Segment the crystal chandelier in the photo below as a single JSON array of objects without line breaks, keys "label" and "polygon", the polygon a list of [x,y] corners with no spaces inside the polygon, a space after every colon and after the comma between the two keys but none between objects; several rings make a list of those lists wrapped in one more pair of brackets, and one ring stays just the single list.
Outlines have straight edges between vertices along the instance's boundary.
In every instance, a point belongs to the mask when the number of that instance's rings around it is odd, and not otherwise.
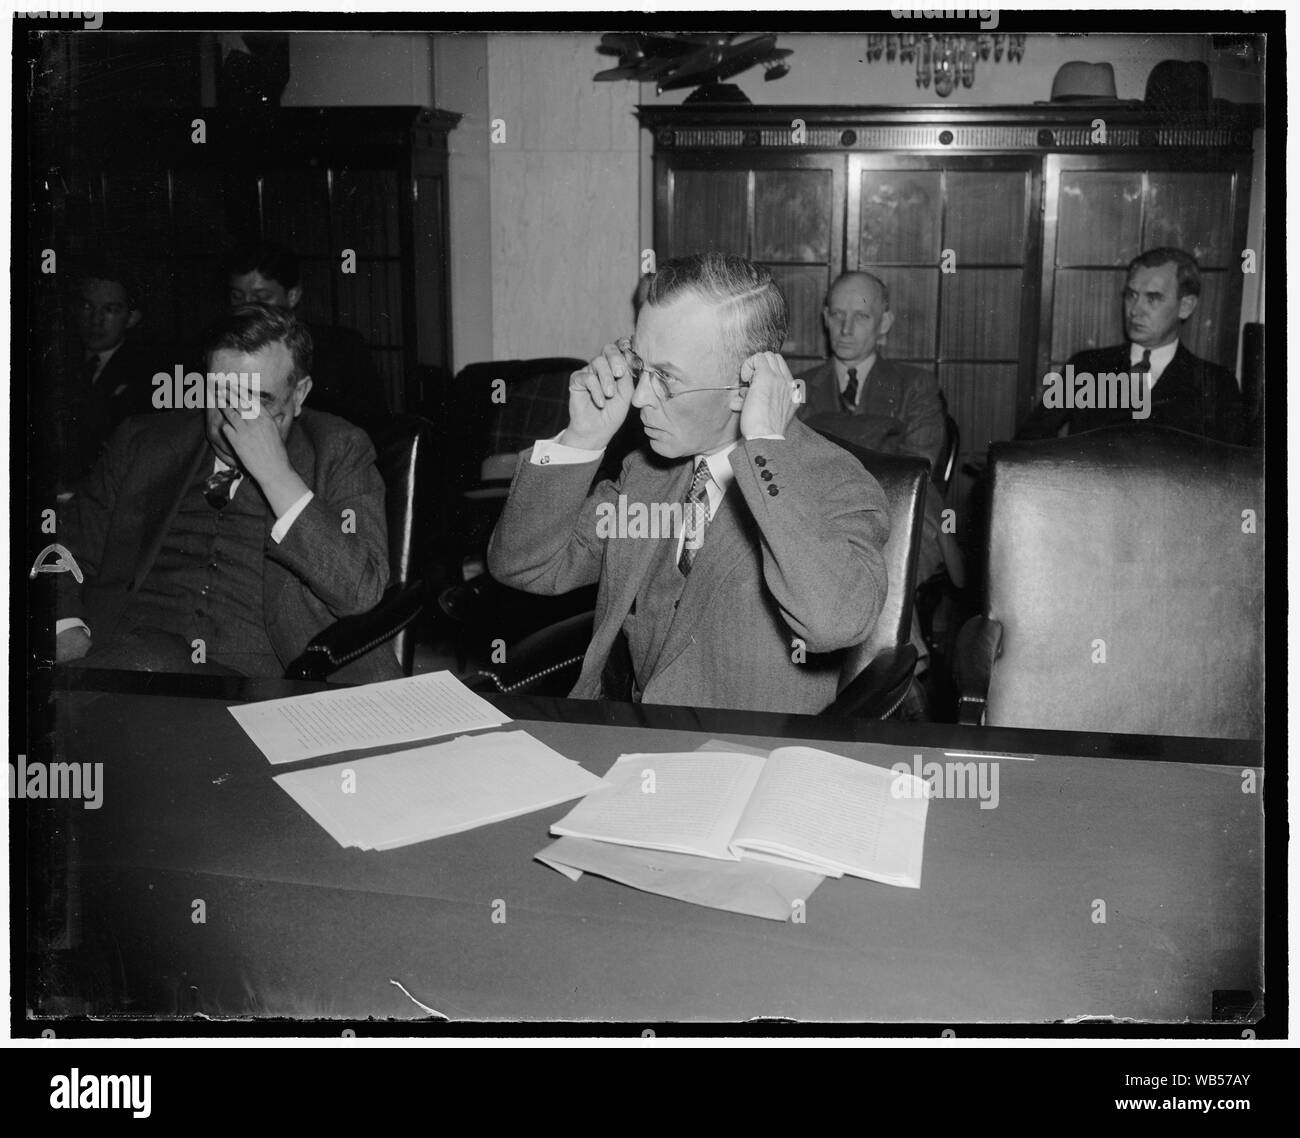
[{"label": "crystal chandelier", "polygon": [[941,97],[948,97],[958,85],[969,89],[973,85],[977,60],[987,60],[992,56],[994,62],[1001,62],[1005,54],[1008,61],[1019,62],[1023,59],[1026,36],[1022,34],[868,34],[866,60],[873,63],[883,56],[889,62],[915,63],[917,86],[928,89],[933,78],[935,93]]}]

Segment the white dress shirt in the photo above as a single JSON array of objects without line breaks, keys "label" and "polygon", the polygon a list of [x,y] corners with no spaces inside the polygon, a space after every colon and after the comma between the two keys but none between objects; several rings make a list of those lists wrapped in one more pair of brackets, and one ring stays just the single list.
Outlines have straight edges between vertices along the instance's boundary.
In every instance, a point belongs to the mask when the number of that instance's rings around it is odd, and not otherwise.
[{"label": "white dress shirt", "polygon": [[[1172,343],[1150,350],[1150,370],[1147,376],[1147,386],[1148,390],[1153,388],[1177,352],[1179,342],[1176,338]],[[1131,366],[1137,365],[1141,360],[1146,349],[1133,342],[1130,346],[1130,356]]]}]

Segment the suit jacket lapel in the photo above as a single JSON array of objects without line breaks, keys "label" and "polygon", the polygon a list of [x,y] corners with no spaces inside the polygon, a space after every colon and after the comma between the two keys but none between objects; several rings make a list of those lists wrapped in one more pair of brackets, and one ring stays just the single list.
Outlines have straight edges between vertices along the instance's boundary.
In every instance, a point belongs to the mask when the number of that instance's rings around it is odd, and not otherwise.
[{"label": "suit jacket lapel", "polygon": [[147,536],[142,553],[136,563],[129,589],[134,592],[146,578],[185,495],[195,479],[204,460],[212,461],[212,452],[205,437],[203,415],[195,415],[194,430],[178,433],[176,446],[162,456],[157,468],[159,473],[155,492],[145,508],[142,530]]}]

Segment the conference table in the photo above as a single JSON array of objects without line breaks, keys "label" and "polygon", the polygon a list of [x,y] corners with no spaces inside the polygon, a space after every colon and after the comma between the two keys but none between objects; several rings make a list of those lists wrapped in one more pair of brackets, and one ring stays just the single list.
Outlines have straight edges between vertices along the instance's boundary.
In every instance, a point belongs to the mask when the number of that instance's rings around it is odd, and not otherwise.
[{"label": "conference table", "polygon": [[234,703],[318,689],[284,682],[175,678],[86,671],[53,691],[55,751],[64,762],[103,762],[103,803],[51,802],[27,813],[29,850],[50,855],[67,878],[55,890],[75,915],[61,935],[97,966],[44,1010],[29,992],[29,1024],[38,1027],[49,1008],[165,1024],[177,1017],[283,1017],[300,1022],[411,1021],[690,1024],[767,1022],[917,1024],[1071,1023],[1098,1020],[1175,1023],[1254,1022],[1262,1015],[1264,894],[1262,748],[1255,742],[1068,733],[851,720],[526,697],[489,697],[522,730],[599,775],[623,752],[691,751],[711,741],[764,749],[800,742],[885,767],[902,760],[997,763],[998,801],[936,796],[930,801],[919,890],[852,878],[828,879],[808,898],[802,920],[775,921],[694,905],[586,874],[576,882],[533,859],[571,803],[388,852],[344,849],[271,779],[277,773],[227,710]]}]

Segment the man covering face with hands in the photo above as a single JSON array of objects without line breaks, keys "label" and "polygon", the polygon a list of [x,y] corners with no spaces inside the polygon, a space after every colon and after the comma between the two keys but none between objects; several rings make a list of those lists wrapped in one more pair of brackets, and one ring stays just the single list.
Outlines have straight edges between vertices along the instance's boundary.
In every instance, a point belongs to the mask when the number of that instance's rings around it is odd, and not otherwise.
[{"label": "man covering face with hands", "polygon": [[[570,380],[569,424],[557,438],[539,442],[522,455],[508,501],[489,547],[489,569],[500,582],[527,591],[551,595],[599,582],[594,632],[574,697],[632,698],[648,702],[813,713],[835,699],[843,650],[868,637],[886,596],[887,578],[881,551],[889,532],[884,494],[856,459],[796,421],[797,387],[779,351],[787,328],[786,303],[767,270],[738,257],[709,253],[666,262],[650,278],[633,336],[608,345]],[[630,413],[639,416],[647,443],[626,458],[618,478],[591,484],[605,448]]]}]

